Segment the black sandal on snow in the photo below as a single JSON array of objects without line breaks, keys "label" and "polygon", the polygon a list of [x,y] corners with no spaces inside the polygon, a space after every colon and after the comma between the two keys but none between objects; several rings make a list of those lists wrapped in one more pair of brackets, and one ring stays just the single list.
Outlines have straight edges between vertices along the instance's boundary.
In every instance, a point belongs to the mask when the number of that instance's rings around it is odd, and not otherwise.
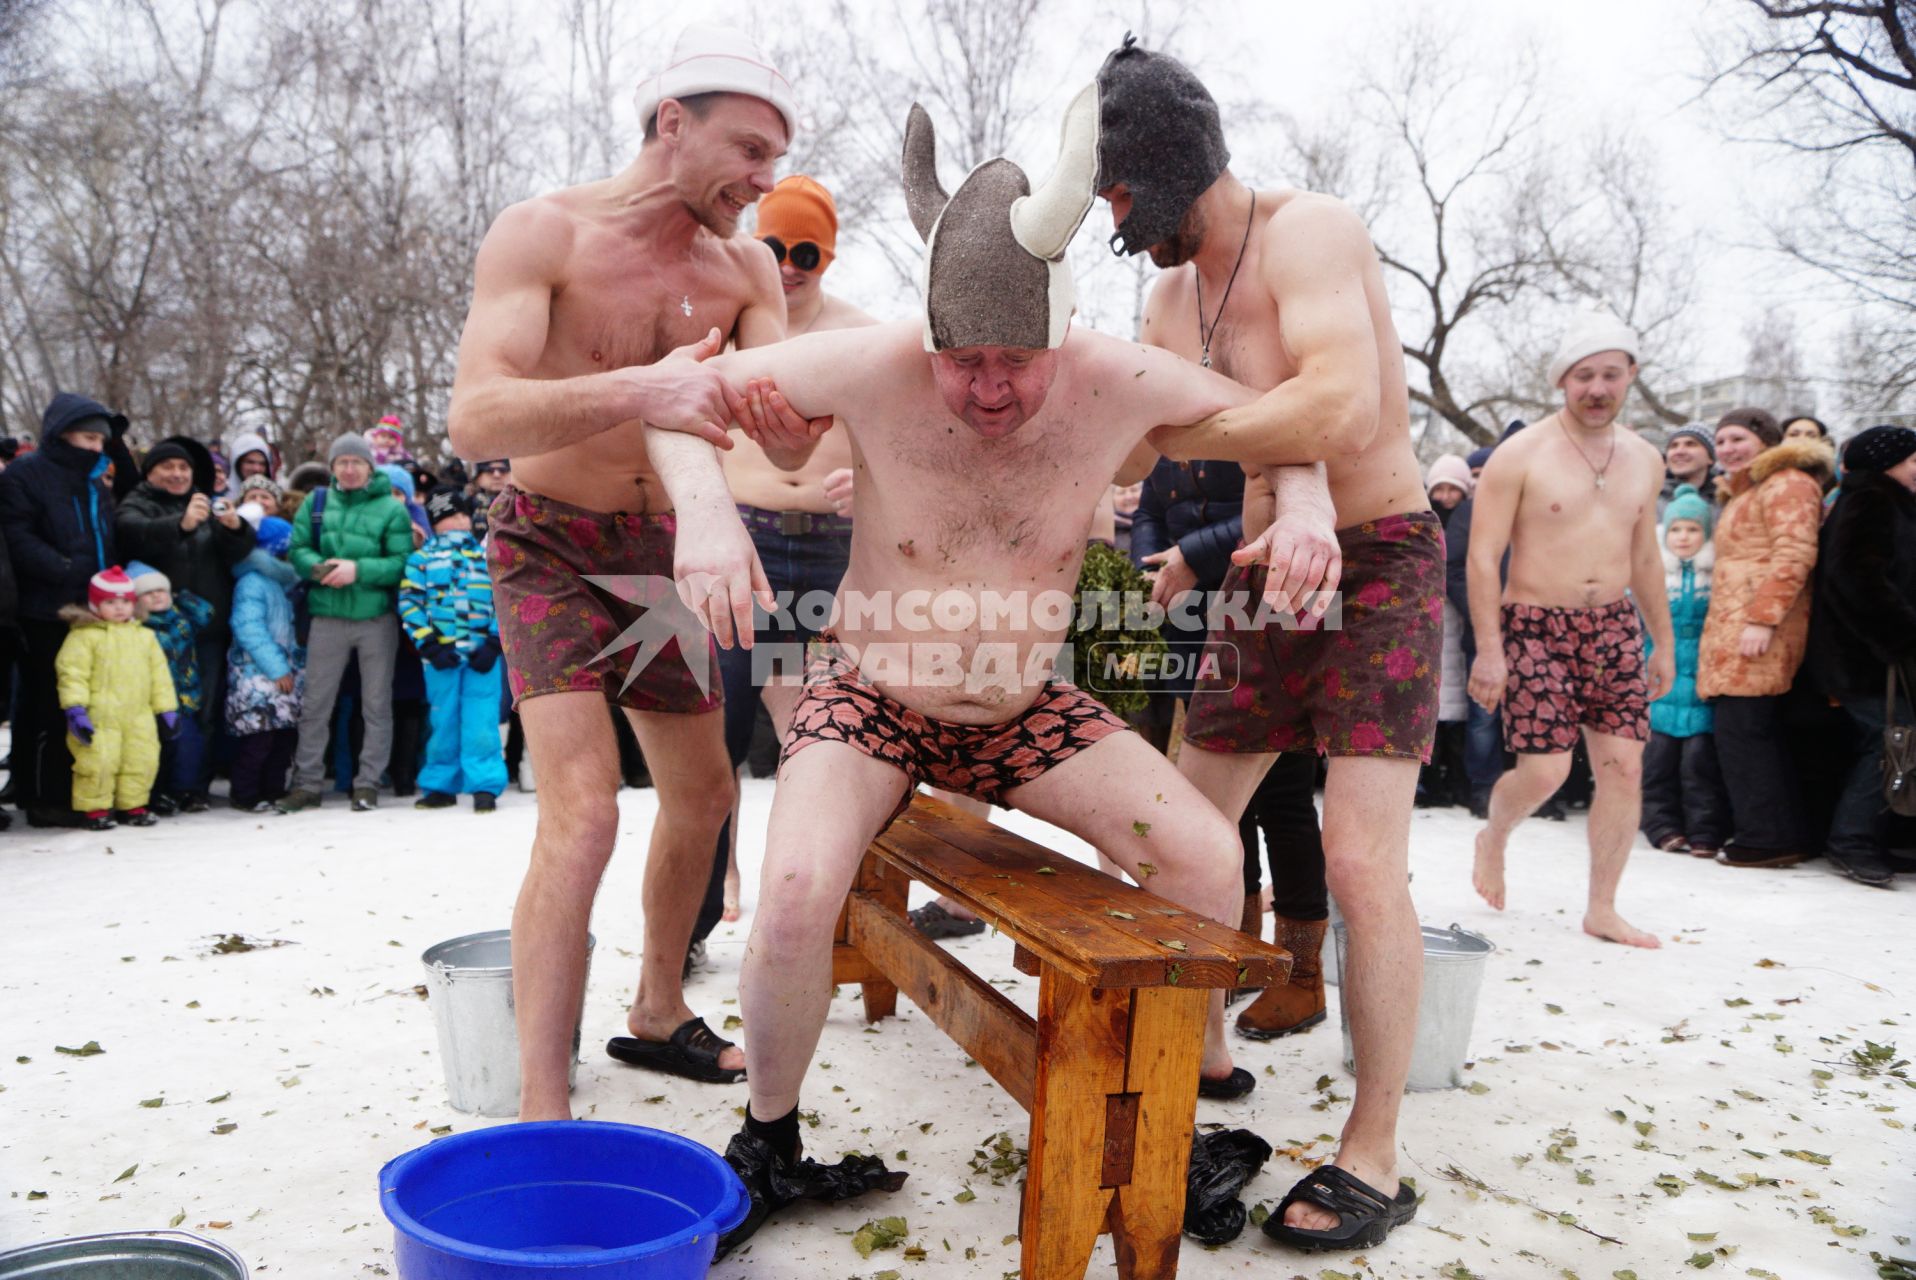
[{"label": "black sandal on snow", "polygon": [[1250,1072],[1240,1067],[1234,1068],[1229,1076],[1219,1079],[1215,1079],[1199,1076],[1198,1093],[1200,1097],[1221,1100],[1233,1100],[1246,1096],[1256,1088],[1256,1079]]},{"label": "black sandal on snow", "polygon": [[679,1026],[665,1042],[626,1036],[613,1037],[607,1042],[606,1051],[614,1059],[627,1064],[706,1083],[730,1084],[746,1080],[744,1068],[730,1069],[719,1066],[719,1056],[733,1044],[714,1034],[703,1019],[696,1017]]},{"label": "black sandal on snow", "polygon": [[[1306,1252],[1367,1249],[1381,1245],[1392,1230],[1412,1220],[1418,1207],[1415,1193],[1400,1180],[1395,1200],[1387,1200],[1380,1192],[1335,1165],[1323,1165],[1298,1182],[1263,1224],[1264,1233],[1275,1241]],[[1292,1204],[1302,1202],[1326,1210],[1341,1219],[1335,1229],[1321,1231],[1290,1227],[1283,1222],[1284,1214]]]}]

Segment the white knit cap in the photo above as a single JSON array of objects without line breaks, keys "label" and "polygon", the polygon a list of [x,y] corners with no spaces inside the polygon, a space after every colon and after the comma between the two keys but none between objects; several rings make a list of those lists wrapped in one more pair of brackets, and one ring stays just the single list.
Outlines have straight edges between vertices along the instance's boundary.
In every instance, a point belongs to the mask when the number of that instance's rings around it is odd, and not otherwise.
[{"label": "white knit cap", "polygon": [[1548,380],[1552,386],[1559,385],[1569,369],[1587,357],[1606,351],[1619,350],[1627,354],[1633,362],[1637,359],[1639,340],[1636,332],[1606,308],[1580,312],[1571,319],[1559,349],[1548,367]]},{"label": "white knit cap", "polygon": [[741,31],[715,23],[689,23],[681,32],[665,70],[641,82],[634,97],[641,126],[650,122],[664,98],[680,99],[707,92],[730,92],[758,98],[772,105],[786,121],[789,142],[796,136],[798,125],[794,95],[789,80],[775,68],[754,42]]}]

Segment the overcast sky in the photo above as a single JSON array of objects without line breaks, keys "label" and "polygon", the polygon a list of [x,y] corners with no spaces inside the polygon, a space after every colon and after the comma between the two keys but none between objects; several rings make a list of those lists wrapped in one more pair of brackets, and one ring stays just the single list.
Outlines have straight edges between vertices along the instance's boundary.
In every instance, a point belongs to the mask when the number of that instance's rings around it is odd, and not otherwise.
[{"label": "overcast sky", "polygon": [[[1703,235],[1702,291],[1694,322],[1697,376],[1705,379],[1741,371],[1748,320],[1761,308],[1787,306],[1797,318],[1809,367],[1822,368],[1846,310],[1760,247],[1768,241],[1760,214],[1762,201],[1793,198],[1779,161],[1758,147],[1723,140],[1725,121],[1734,117],[1734,100],[1724,91],[1697,102],[1706,61],[1702,43],[1743,17],[1740,0],[1455,0],[1435,11],[1461,28],[1480,57],[1482,94],[1493,95],[1519,48],[1528,42],[1540,52],[1551,109],[1574,182],[1580,123],[1628,122],[1650,140],[1663,183],[1683,222]],[[1287,114],[1308,118],[1334,114],[1349,97],[1361,63],[1428,5],[1412,0],[1199,0],[1185,6],[1175,47],[1228,101],[1259,97]],[[1075,20],[1056,22],[1054,59],[1067,70],[1056,78],[1042,121],[1017,159],[1036,177],[1049,169],[1054,121],[1071,94],[1094,74],[1103,52],[1122,34],[1123,17],[1109,30],[1086,31]],[[880,315],[901,314],[892,278],[841,257],[832,286]],[[1276,143],[1241,132],[1233,135],[1234,169],[1248,180],[1275,186],[1291,181]],[[1074,261],[1085,262],[1109,233],[1109,213],[1099,204],[1076,245]],[[765,10],[721,2],[712,16],[749,26],[767,21]],[[1102,7],[1121,14],[1136,9],[1139,0],[1108,0]],[[830,87],[799,83],[800,96]]]}]

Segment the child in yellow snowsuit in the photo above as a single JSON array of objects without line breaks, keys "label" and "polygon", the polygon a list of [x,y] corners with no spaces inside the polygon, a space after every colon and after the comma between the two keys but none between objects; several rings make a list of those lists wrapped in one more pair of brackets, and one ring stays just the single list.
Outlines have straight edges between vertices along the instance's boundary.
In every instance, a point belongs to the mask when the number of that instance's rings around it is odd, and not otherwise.
[{"label": "child in yellow snowsuit", "polygon": [[128,825],[151,826],[157,821],[146,807],[159,765],[160,747],[156,718],[170,736],[176,724],[178,703],[166,657],[153,632],[134,619],[136,597],[132,581],[117,564],[96,574],[89,583],[89,609],[67,606],[59,615],[72,627],[56,658],[57,689],[68,725],[68,744],[74,758],[73,807],[83,813],[88,830],[114,828],[114,809]]}]

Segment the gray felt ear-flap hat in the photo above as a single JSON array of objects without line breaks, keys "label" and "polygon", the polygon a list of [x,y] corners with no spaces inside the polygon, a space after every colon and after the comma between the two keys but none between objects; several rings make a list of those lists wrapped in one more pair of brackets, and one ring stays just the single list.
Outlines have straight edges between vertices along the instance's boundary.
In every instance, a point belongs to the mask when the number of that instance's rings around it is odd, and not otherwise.
[{"label": "gray felt ear-flap hat", "polygon": [[1193,73],[1173,57],[1145,50],[1128,31],[1122,44],[1108,56],[1098,74],[1100,129],[1098,192],[1123,183],[1131,197],[1131,209],[1110,240],[1114,253],[1133,256],[1165,241],[1176,232],[1189,208],[1224,172],[1230,160],[1215,99]]},{"label": "gray felt ear-flap hat", "polygon": [[1096,85],[1087,85],[1065,110],[1059,156],[1051,175],[1034,192],[1020,167],[1002,157],[980,164],[950,196],[937,179],[935,134],[928,113],[914,103],[907,123],[902,170],[909,215],[925,244],[920,283],[925,305],[925,349],[931,351],[986,345],[1040,349],[1061,346],[1077,301],[1064,252],[1094,202],[1099,126]]}]

